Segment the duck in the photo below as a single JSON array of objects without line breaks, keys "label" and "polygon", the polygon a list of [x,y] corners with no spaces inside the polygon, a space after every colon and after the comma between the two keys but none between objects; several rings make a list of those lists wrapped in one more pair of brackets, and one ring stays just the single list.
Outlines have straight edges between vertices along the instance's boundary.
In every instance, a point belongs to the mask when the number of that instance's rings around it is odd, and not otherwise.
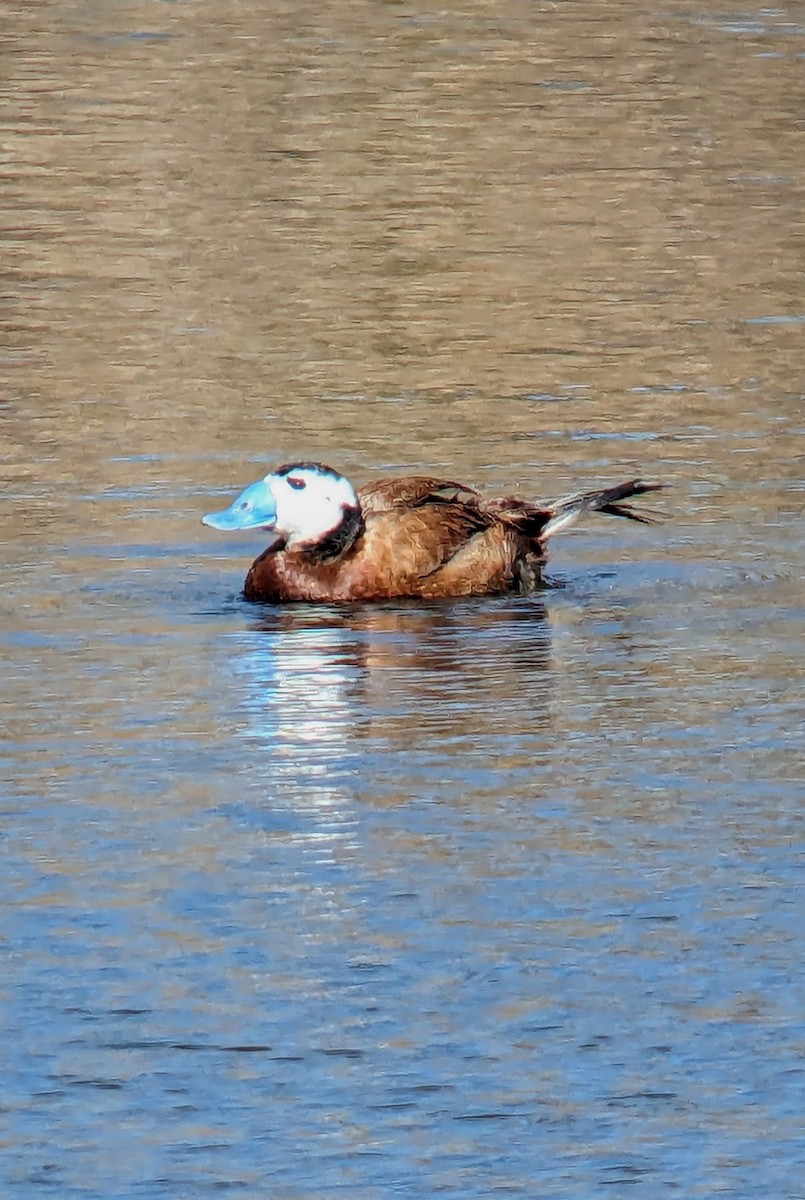
[{"label": "duck", "polygon": [[256,602],[358,603],[397,599],[437,600],[532,592],[542,585],[547,542],[587,512],[599,512],[648,525],[656,518],[623,502],[659,490],[665,485],[634,479],[603,489],[582,492],[548,502],[531,502],[516,496],[485,498],[473,486],[424,474],[378,478],[357,488],[335,468],[311,460],[284,464],[245,488],[225,510],[202,516],[203,525],[222,532],[264,532],[272,535],[269,544],[253,562],[244,582],[243,598]]}]

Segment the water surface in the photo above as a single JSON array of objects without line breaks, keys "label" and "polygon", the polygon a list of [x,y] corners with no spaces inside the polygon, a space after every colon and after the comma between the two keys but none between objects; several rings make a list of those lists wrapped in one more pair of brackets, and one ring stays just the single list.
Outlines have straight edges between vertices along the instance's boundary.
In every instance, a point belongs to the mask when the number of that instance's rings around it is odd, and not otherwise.
[{"label": "water surface", "polygon": [[[1,774],[3,1194],[12,1197],[362,1197],[803,1197],[803,1023],[802,334],[801,8],[713,10],[688,6],[469,4],[457,12],[424,4],[78,3],[6,5],[3,100],[2,408]],[[668,482],[658,527],[595,518],[553,546],[549,588],[535,597],[451,604],[273,608],[245,605],[239,587],[260,542],[212,535],[199,516],[263,471],[295,456],[328,460],[359,482],[374,473],[425,468],[490,489],[544,497],[640,474]]]}]

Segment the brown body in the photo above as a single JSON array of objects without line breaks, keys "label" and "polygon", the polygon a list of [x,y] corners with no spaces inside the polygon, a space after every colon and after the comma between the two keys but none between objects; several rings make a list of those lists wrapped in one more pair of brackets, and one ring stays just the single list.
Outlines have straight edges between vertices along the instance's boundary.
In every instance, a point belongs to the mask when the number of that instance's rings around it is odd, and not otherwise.
[{"label": "brown body", "polygon": [[530,591],[539,584],[546,557],[545,542],[555,526],[564,526],[585,509],[596,509],[643,522],[649,520],[618,501],[659,487],[634,480],[604,491],[588,493],[545,505],[527,503],[515,498],[485,500],[474,490],[453,482],[426,477],[412,476],[376,481],[358,490],[359,509],[351,510],[340,533],[321,542],[288,548],[272,545],[252,563],[243,589],[247,600],[335,602],[366,601],[402,597],[434,599]]}]

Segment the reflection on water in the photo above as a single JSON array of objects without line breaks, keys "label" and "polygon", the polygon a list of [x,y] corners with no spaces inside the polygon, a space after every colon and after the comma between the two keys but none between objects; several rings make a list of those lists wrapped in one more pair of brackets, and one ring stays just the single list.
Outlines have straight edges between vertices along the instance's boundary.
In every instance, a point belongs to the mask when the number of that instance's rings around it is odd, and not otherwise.
[{"label": "reflection on water", "polygon": [[[438,606],[410,604],[333,609],[298,606],[268,609],[257,626],[263,638],[263,652],[274,666],[271,674],[263,668],[262,682],[272,685],[281,701],[287,695],[295,715],[303,721],[306,737],[310,719],[316,734],[316,718],[344,724],[345,730],[358,731],[368,721],[392,724],[395,709],[414,710],[420,735],[427,739],[442,729],[438,721],[445,705],[464,696],[475,732],[482,714],[488,712],[490,731],[496,727],[495,702],[502,695],[511,695],[514,676],[538,713],[545,706],[542,674],[549,667],[549,642],[545,606],[540,602],[506,598],[470,604],[455,603]],[[462,737],[453,710],[450,730],[454,738]],[[389,730],[371,725],[371,734],[388,736]],[[339,700],[330,708],[321,698],[334,699],[333,685]],[[343,706],[351,699],[351,715]]]},{"label": "reflection on water", "polygon": [[[547,719],[550,684],[550,640],[544,605],[534,601],[496,601],[438,606],[396,605],[334,609],[299,606],[265,610],[255,629],[239,638],[233,668],[243,685],[242,702],[248,718],[242,736],[262,744],[269,757],[276,802],[333,807],[367,788],[373,748],[405,756],[407,772],[427,771],[428,763],[445,755],[461,756],[465,770],[485,762],[494,747],[496,772],[505,770],[524,758],[514,750],[520,718],[505,710],[513,694],[529,713],[528,726],[535,732]],[[371,781],[377,799],[379,778]]]}]

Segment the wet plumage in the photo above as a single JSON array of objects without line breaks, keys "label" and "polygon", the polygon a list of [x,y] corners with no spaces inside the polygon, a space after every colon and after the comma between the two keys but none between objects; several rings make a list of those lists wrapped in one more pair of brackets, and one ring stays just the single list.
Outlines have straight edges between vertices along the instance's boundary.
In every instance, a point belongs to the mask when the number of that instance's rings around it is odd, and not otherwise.
[{"label": "wet plumage", "polygon": [[245,598],[255,601],[347,602],[404,597],[433,599],[531,591],[540,584],[548,539],[587,511],[598,511],[645,523],[652,519],[622,502],[663,486],[634,479],[611,488],[579,494],[548,503],[531,503],[516,497],[484,498],[474,489],[457,482],[420,475],[378,479],[356,490],[342,475],[319,463],[294,463],[281,467],[245,489],[226,511],[204,517],[204,523],[221,530],[266,530],[274,540],[252,564],[244,585]]}]

